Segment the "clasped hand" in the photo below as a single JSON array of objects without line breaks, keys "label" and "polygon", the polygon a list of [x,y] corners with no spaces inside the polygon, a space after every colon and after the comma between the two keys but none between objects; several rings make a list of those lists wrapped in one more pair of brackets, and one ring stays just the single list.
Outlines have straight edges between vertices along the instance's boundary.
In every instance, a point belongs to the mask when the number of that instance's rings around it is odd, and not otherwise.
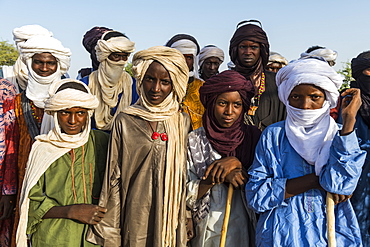
[{"label": "clasped hand", "polygon": [[236,188],[239,188],[245,185],[246,179],[246,175],[242,169],[242,165],[240,161],[235,157],[231,156],[227,157],[214,161],[210,166],[208,166],[202,179],[206,181],[210,184],[220,184],[225,182],[230,183]]}]

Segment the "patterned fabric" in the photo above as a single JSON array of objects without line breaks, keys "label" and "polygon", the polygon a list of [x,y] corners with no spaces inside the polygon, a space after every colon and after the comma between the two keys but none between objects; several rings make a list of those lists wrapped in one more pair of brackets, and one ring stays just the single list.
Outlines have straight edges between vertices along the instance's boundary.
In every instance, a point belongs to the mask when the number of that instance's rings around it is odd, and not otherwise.
[{"label": "patterned fabric", "polygon": [[[30,104],[31,101],[27,99],[27,102],[22,102],[22,97],[23,93],[16,95],[14,108],[16,119],[17,119],[16,124],[19,134],[15,135],[18,137],[19,142],[16,146],[18,150],[17,154],[18,166],[18,188],[21,188],[23,181],[25,173],[25,169],[28,158],[31,148],[32,144],[34,140],[31,136],[28,128],[28,124],[29,120],[27,120],[25,116],[26,114],[23,109],[22,104]],[[15,219],[13,229],[12,240],[11,247],[16,246],[15,242],[16,230],[18,225],[19,217],[19,209],[18,205],[20,193],[19,195],[18,193],[17,198],[15,215]],[[35,107],[34,118],[36,117],[39,120],[31,119],[32,120],[37,121],[41,123],[44,112],[43,109]],[[32,111],[31,107],[27,108]]]},{"label": "patterned fabric", "polygon": [[200,88],[203,84],[205,82],[199,79],[195,78],[194,81],[188,84],[187,92],[184,100],[182,104],[183,111],[187,113],[190,117],[191,118],[191,122],[192,130],[194,130],[202,126],[202,116],[205,110],[200,100],[200,96],[199,91]]},{"label": "patterned fabric", "polygon": [[[16,158],[17,129],[15,125],[14,100],[16,93],[14,85],[10,82],[4,79],[0,78],[0,183],[1,193],[0,197],[6,195],[12,195],[16,194],[17,186],[17,156]],[[10,240],[12,229],[13,217],[0,221],[0,246],[10,246]]]}]

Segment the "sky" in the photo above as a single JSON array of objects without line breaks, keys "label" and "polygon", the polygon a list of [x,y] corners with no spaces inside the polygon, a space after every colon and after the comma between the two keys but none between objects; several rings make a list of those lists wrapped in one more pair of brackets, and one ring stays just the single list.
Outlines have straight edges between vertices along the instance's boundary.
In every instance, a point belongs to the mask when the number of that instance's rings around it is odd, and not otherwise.
[{"label": "sky", "polygon": [[90,1],[78,0],[47,1],[33,0],[0,0],[0,8],[2,12],[2,16],[0,31],[0,41],[6,40],[13,43],[12,29],[23,25],[38,24],[53,32],[55,38],[59,39],[65,47],[70,48],[72,52],[70,75],[74,79],[79,69],[85,67],[92,67],[89,55],[82,45],[82,39],[85,32],[95,26],[104,26],[125,33],[130,39],[136,43],[136,52],[157,45],[164,45],[173,35],[181,33],[190,34],[196,38],[201,47],[211,44],[218,46],[225,52],[225,60],[220,68],[221,72],[227,68],[226,64],[229,60],[228,51],[229,42],[239,22],[245,20],[256,19],[260,21],[269,39],[270,51],[278,52],[290,60],[296,59],[309,47],[315,45],[325,46],[338,52],[337,63],[334,68],[339,70],[348,62],[362,52],[370,49],[369,15],[370,1],[366,0],[351,1],[337,0],[284,1],[232,0],[189,0],[185,1],[167,0],[140,0],[128,1],[118,0]]}]

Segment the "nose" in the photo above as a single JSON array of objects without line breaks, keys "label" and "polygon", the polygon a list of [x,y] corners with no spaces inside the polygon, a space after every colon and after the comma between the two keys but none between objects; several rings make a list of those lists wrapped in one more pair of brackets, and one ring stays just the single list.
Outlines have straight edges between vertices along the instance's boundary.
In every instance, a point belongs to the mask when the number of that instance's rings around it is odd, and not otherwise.
[{"label": "nose", "polygon": [[310,99],[304,99],[301,104],[301,109],[311,109],[311,104]]},{"label": "nose", "polygon": [[67,121],[71,124],[75,124],[76,122],[76,114],[73,113],[69,115],[69,119],[68,120],[70,121]]},{"label": "nose", "polygon": [[217,65],[214,63],[212,63],[211,66],[211,70],[216,70],[217,69]]},{"label": "nose", "polygon": [[225,108],[225,115],[231,115],[233,111],[233,105],[232,104],[228,104]]},{"label": "nose", "polygon": [[42,63],[41,68],[40,66],[40,70],[44,71],[48,71],[48,67],[46,63]]},{"label": "nose", "polygon": [[160,81],[157,81],[153,83],[152,87],[152,91],[155,92],[160,92]]}]

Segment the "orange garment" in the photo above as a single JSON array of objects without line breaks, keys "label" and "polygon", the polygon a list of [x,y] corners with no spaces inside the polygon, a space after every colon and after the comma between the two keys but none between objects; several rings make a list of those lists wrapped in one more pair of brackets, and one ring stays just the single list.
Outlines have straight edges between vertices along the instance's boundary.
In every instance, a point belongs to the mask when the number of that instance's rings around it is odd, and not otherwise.
[{"label": "orange garment", "polygon": [[[27,124],[24,117],[22,108],[21,103],[21,97],[22,93],[16,96],[15,101],[15,112],[19,133],[18,161],[18,191],[20,191],[22,186],[23,180],[24,178],[26,165],[33,141],[28,131]],[[15,216],[12,238],[11,243],[11,247],[16,247],[16,231],[18,226],[19,218],[19,205],[20,193],[18,193],[17,196]],[[35,121],[41,122],[43,114],[43,109],[36,107],[34,114],[38,120],[35,119]]]},{"label": "orange garment", "polygon": [[195,78],[192,82],[188,84],[186,95],[182,104],[183,111],[187,113],[190,116],[191,120],[191,124],[192,130],[194,130],[202,126],[202,116],[205,110],[200,100],[200,96],[199,91],[200,87],[203,85],[204,81],[199,79]]}]

